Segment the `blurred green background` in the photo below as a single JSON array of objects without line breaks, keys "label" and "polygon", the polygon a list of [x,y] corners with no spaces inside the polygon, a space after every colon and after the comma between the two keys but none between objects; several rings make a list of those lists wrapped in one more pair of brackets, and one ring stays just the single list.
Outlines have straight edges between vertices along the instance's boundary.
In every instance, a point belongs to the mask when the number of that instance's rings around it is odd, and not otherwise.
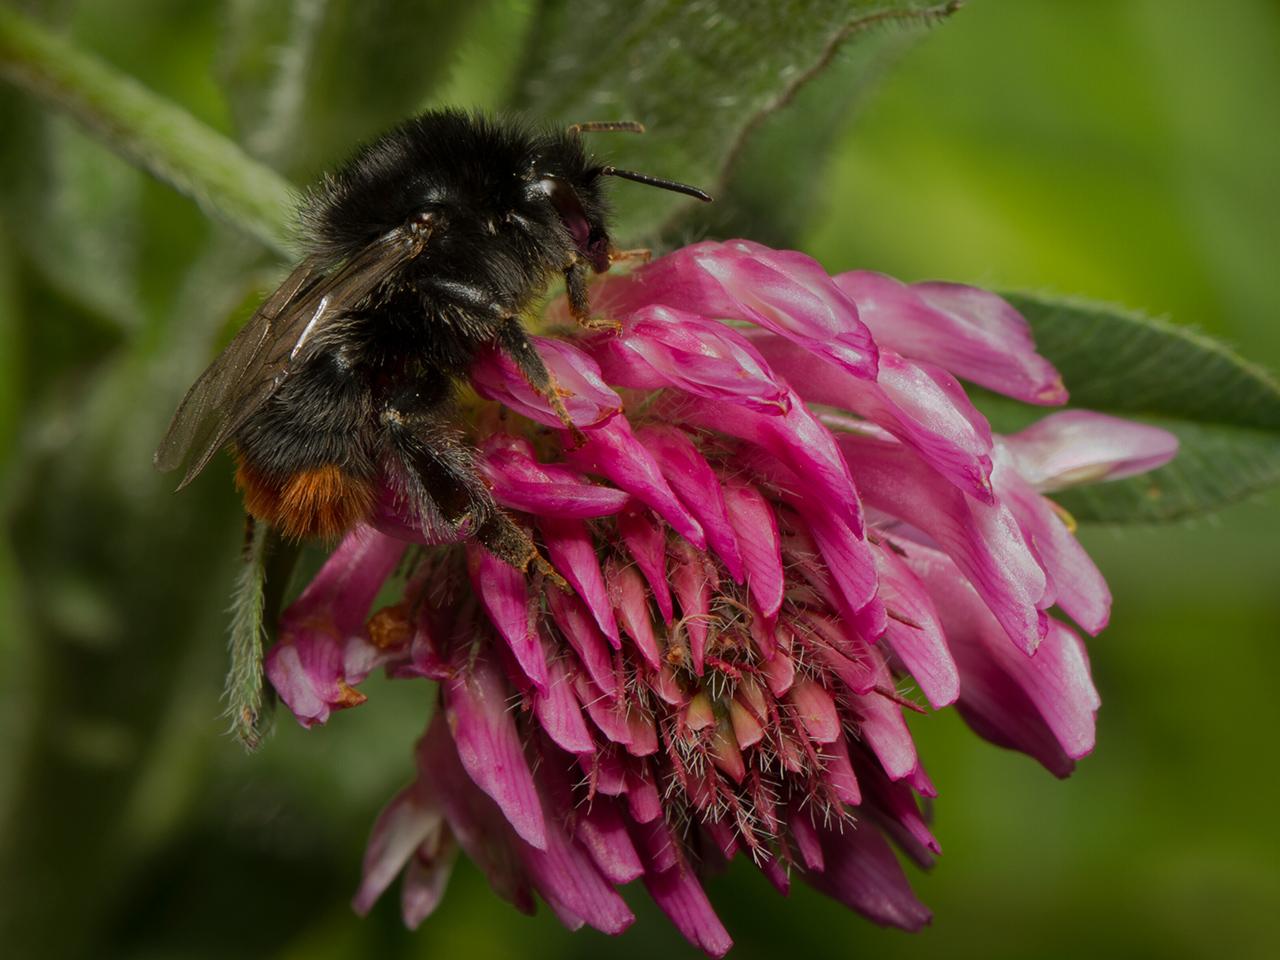
[{"label": "blurred green background", "polygon": [[[0,547],[0,899],[10,956],[341,958],[685,956],[693,953],[642,894],[630,897],[639,921],[622,939],[564,932],[546,910],[527,920],[493,897],[471,865],[461,863],[442,909],[416,934],[402,930],[392,897],[361,922],[348,909],[367,829],[383,800],[411,774],[410,750],[431,699],[421,686],[369,681],[370,703],[309,734],[284,715],[263,751],[248,757],[221,730],[224,614],[242,529],[227,471],[211,470],[179,499],[150,470],[150,453],[176,398],[209,356],[211,335],[237,318],[271,275],[271,258],[9,87],[1,88],[0,493],[6,524]],[[857,96],[827,83],[827,124],[757,149],[814,184],[813,203],[761,189],[733,212],[734,231],[792,239],[834,271],[855,268],[1103,298],[1199,326],[1271,369],[1280,369],[1280,7],[1266,0],[974,0],[948,22],[868,65],[851,52],[833,68],[858,75]],[[936,920],[917,937],[878,929],[800,886],[785,903],[748,867],[710,881],[710,893],[738,944],[731,956],[1136,957],[1280,957],[1280,838],[1274,693],[1280,676],[1280,516],[1275,494],[1184,525],[1083,531],[1118,599],[1112,627],[1090,647],[1103,705],[1097,752],[1061,783],[1024,758],[981,743],[951,713],[917,718],[922,754],[940,791],[935,828],[945,852],[933,874],[912,876]],[[83,45],[226,133],[253,105],[229,103],[217,79],[228,71],[226,19],[254,3],[115,0],[35,5]],[[464,15],[441,3],[439,29],[405,37],[440,60],[428,102],[503,104],[535,10],[529,3],[491,1]],[[307,128],[288,128],[259,108],[257,152],[302,179],[333,158],[307,156]]]}]

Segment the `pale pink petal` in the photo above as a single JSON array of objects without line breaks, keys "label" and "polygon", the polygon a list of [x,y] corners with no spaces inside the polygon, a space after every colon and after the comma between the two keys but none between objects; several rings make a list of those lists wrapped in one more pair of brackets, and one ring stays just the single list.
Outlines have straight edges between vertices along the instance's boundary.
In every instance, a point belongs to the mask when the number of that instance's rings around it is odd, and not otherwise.
[{"label": "pale pink petal", "polygon": [[370,834],[363,862],[361,884],[352,901],[353,911],[364,917],[414,854],[419,846],[443,830],[443,816],[427,789],[416,782],[398,792],[379,814]]},{"label": "pale pink petal", "polygon": [[718,579],[711,564],[682,540],[672,545],[673,558],[675,562],[672,573],[672,584],[681,607],[681,623],[688,638],[695,673],[699,676],[703,674],[705,651],[709,630],[711,612],[710,601],[718,585]]},{"label": "pale pink petal", "polygon": [[420,852],[410,860],[402,880],[401,895],[401,915],[406,928],[416,930],[435,910],[443,898],[456,858],[457,846],[446,832],[444,839],[444,848],[428,860]]},{"label": "pale pink petal", "polygon": [[668,482],[682,502],[703,528],[709,546],[719,557],[735,582],[742,583],[744,578],[743,562],[735,534],[729,519],[720,483],[713,470],[685,432],[672,427],[652,426],[640,431],[636,436],[654,457]]},{"label": "pale pink petal", "polygon": [[1019,473],[1039,491],[1052,491],[1082,484],[1118,479],[1152,470],[1168,462],[1178,451],[1178,438],[1161,428],[1084,410],[1069,410],[1048,415],[1029,427],[1002,440],[1013,456]]},{"label": "pale pink petal", "polygon": [[612,883],[622,885],[639,878],[645,871],[622,819],[612,801],[597,799],[580,811],[576,821],[575,836],[591,856],[602,874]]},{"label": "pale pink petal", "polygon": [[[859,733],[861,738],[872,751],[891,780],[898,780],[908,776],[916,769],[918,758],[914,741],[898,704],[881,694],[873,693],[851,698],[853,708],[860,718]],[[1012,655],[1019,655],[1016,650],[1010,649]]]},{"label": "pale pink petal", "polygon": [[829,744],[842,737],[842,725],[836,706],[830,695],[817,681],[803,678],[790,689],[789,700],[810,739],[819,744]]},{"label": "pale pink petal", "polygon": [[444,707],[459,759],[473,782],[495,801],[517,834],[535,847],[544,847],[547,836],[545,821],[532,776],[512,715],[508,712],[507,689],[498,672],[484,658],[474,657],[468,661],[468,668],[459,671],[444,688]]},{"label": "pale pink petal", "polygon": [[835,792],[841,802],[854,806],[862,804],[862,793],[851,761],[847,744],[844,737],[840,736],[824,746],[823,753],[826,761],[825,778]]},{"label": "pale pink petal", "polygon": [[650,614],[649,599],[641,574],[632,565],[624,565],[617,557],[611,556],[605,562],[605,579],[611,602],[622,628],[632,640],[646,663],[652,670],[657,671],[661,666],[661,653]]},{"label": "pale pink petal", "polygon": [[934,363],[965,379],[1031,404],[1062,404],[1068,399],[1059,374],[1048,361],[1036,353],[1028,324],[1005,300],[985,291],[950,283],[921,283],[909,286],[882,274],[858,270],[835,277],[834,282],[857,303],[860,316],[874,334],[878,343],[903,355]]}]

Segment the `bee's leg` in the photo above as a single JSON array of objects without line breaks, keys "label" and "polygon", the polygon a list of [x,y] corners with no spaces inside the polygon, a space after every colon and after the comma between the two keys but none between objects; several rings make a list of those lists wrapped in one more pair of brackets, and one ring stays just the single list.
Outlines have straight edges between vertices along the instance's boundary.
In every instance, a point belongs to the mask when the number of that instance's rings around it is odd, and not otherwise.
[{"label": "bee's leg", "polygon": [[497,340],[500,347],[515,363],[531,386],[545,397],[578,446],[585,444],[585,437],[570,416],[554,378],[535,349],[518,317],[510,317],[503,322],[499,329]]},{"label": "bee's leg", "polygon": [[570,315],[584,329],[617,332],[622,328],[617,321],[591,316],[588,292],[588,280],[594,271],[588,263],[576,256],[564,269],[565,289]]},{"label": "bee's leg", "polygon": [[450,409],[444,402],[433,409],[414,409],[412,403],[386,406],[382,414],[382,421],[402,494],[418,512],[425,536],[436,530],[444,539],[456,535],[464,524],[481,544],[504,561],[521,570],[535,569],[559,584],[564,583],[538,551],[528,534],[494,502],[487,485],[477,470],[473,451],[441,413]]}]

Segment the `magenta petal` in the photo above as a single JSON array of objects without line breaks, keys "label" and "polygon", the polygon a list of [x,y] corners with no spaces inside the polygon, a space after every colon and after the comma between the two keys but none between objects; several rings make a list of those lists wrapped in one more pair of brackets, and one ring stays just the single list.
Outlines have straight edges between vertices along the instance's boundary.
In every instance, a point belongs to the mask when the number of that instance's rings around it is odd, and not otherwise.
[{"label": "magenta petal", "polygon": [[527,875],[517,854],[518,839],[500,810],[474,783],[462,767],[443,712],[437,712],[418,746],[418,763],[420,779],[434,786],[451,831],[466,854],[485,875],[494,891],[524,913],[532,913],[535,906]]},{"label": "magenta petal", "polygon": [[718,585],[718,578],[711,564],[686,543],[678,542],[673,545],[674,568],[672,574],[672,583],[681,608],[681,623],[688,638],[694,671],[699,677],[703,674],[705,653],[711,617],[711,599]]},{"label": "magenta petal", "polygon": [[878,349],[869,329],[860,321],[856,305],[835,285],[822,267],[810,257],[794,251],[776,251],[750,241],[734,240],[721,244],[703,243],[687,247],[671,256],[691,256],[702,270],[716,278],[738,308],[725,317],[748,320],[799,343],[815,355],[820,356],[858,376],[874,380]]},{"label": "magenta petal", "polygon": [[712,957],[722,957],[732,947],[732,940],[723,926],[697,878],[679,855],[677,841],[671,836],[669,828],[660,820],[650,826],[636,828],[641,854],[647,864],[643,882],[654,901],[689,942]]},{"label": "magenta petal", "polygon": [[623,566],[617,558],[612,556],[606,561],[605,576],[612,604],[621,622],[622,628],[630,637],[646,663],[654,671],[658,671],[662,664],[662,657],[650,615],[649,600],[641,575],[633,566]]},{"label": "magenta petal", "polygon": [[788,820],[791,836],[801,857],[801,862],[807,870],[822,872],[825,868],[825,860],[818,831],[812,820],[813,814],[812,809],[794,809]]},{"label": "magenta petal", "polygon": [[622,899],[602,875],[589,855],[569,839],[558,824],[549,823],[545,850],[522,844],[519,849],[521,859],[537,890],[566,927],[576,929],[585,923],[605,933],[618,934],[631,925],[635,918]]},{"label": "magenta petal", "polygon": [[857,777],[851,762],[847,743],[842,735],[824,747],[824,752],[826,759],[826,778],[841,802],[854,806],[861,804],[862,796]]},{"label": "magenta petal", "polygon": [[353,911],[364,917],[414,854],[415,850],[429,838],[439,834],[443,828],[442,814],[429,793],[418,781],[396,794],[378,815],[369,838],[363,863],[361,884],[352,901]]},{"label": "magenta petal", "polygon": [[495,801],[517,834],[528,843],[540,848],[546,844],[547,833],[541,805],[513,718],[507,708],[507,689],[497,671],[484,658],[476,657],[470,661],[468,669],[459,670],[444,688],[444,707],[459,759],[473,782]]},{"label": "magenta petal", "polygon": [[643,573],[665,622],[670,626],[674,610],[666,570],[666,536],[661,526],[653,521],[646,510],[636,507],[623,510],[618,519],[619,532],[626,548],[639,569]]},{"label": "magenta petal", "polygon": [[1037,607],[1046,590],[1046,576],[1028,547],[1012,513],[1003,504],[988,505],[967,497],[926,466],[900,444],[860,435],[842,434],[840,443],[866,502],[922,530],[939,543],[971,581],[1017,646],[1027,653],[1033,652],[1047,630],[1047,620]]},{"label": "magenta petal", "polygon": [[725,482],[722,489],[727,515],[737,540],[750,593],[761,613],[769,620],[775,619],[781,607],[785,586],[785,576],[782,564],[780,540],[777,519],[771,506],[756,488],[742,483]]},{"label": "magenta petal", "polygon": [[616,698],[620,692],[618,687],[608,643],[591,614],[577,597],[553,589],[547,592],[548,609],[561,632],[577,654],[588,675],[600,690],[609,698]]},{"label": "magenta petal", "polygon": [[1055,620],[1034,656],[1027,657],[1009,647],[992,616],[945,556],[918,546],[912,549],[907,560],[928,586],[938,608],[961,674],[960,711],[979,734],[1001,745],[1030,754],[1058,776],[1071,772],[1072,762],[1093,750],[1096,712],[1101,703],[1091,678],[1083,645],[1071,630]]},{"label": "magenta petal", "polygon": [[551,563],[559,571],[585,604],[614,649],[621,649],[621,639],[590,531],[582,520],[539,518],[539,524]]},{"label": "magenta petal", "polygon": [[819,744],[831,744],[842,736],[842,724],[834,701],[829,693],[816,680],[804,679],[797,682],[790,691],[789,698],[796,715],[809,738]]},{"label": "magenta petal", "polygon": [[864,822],[852,829],[846,827],[842,832],[823,830],[821,836],[825,864],[822,872],[810,872],[804,877],[810,885],[876,923],[917,931],[930,922],[931,914],[915,896],[893,851],[878,831]]},{"label": "magenta petal", "polygon": [[1014,455],[1018,471],[1033,486],[1042,491],[1052,491],[1080,484],[1118,479],[1152,470],[1168,462],[1178,452],[1177,436],[1157,427],[1083,410],[1071,410],[1052,414],[1020,432],[1003,438],[1004,445]]},{"label": "magenta petal", "polygon": [[644,872],[639,856],[629,836],[625,825],[612,801],[597,800],[590,804],[578,815],[575,836],[592,857],[600,871],[611,883],[622,885],[638,879]]},{"label": "magenta petal", "polygon": [[804,481],[798,493],[822,503],[824,508],[844,521],[860,537],[863,532],[863,521],[858,494],[846,463],[829,429],[796,397],[792,408],[784,416],[765,416],[728,403],[690,398],[665,402],[660,406],[659,414],[700,427],[742,439],[767,451]]},{"label": "magenta petal", "polygon": [[704,530],[708,544],[719,557],[736,583],[744,582],[744,568],[734,530],[729,519],[720,483],[714,472],[687,434],[673,427],[655,426],[643,430],[636,436],[654,457],[673,490]]},{"label": "magenta petal", "polygon": [[[590,427],[604,423],[622,410],[622,400],[603,380],[596,362],[575,346],[563,340],[531,337],[531,341],[548,369],[571,420],[580,427]],[[495,400],[523,415],[547,426],[558,427],[563,425],[559,415],[552,407],[548,399],[533,387],[511,358],[496,347],[479,352],[470,370],[471,381],[477,392],[489,399]]]},{"label": "magenta petal", "polygon": [[634,436],[624,417],[616,418],[587,434],[585,445],[568,450],[568,459],[583,469],[600,474],[650,507],[680,534],[700,549],[704,549],[706,542],[702,528],[674,494],[653,457]]},{"label": "magenta petal", "polygon": [[596,746],[582,714],[582,709],[573,688],[573,684],[562,659],[556,659],[549,664],[549,681],[545,693],[535,693],[533,697],[534,712],[540,727],[557,746],[572,754],[592,754]]},{"label": "magenta petal", "polygon": [[539,691],[545,692],[548,681],[546,657],[534,620],[527,584],[523,573],[484,549],[471,544],[467,551],[468,564],[473,588],[485,607],[489,619],[505,642],[523,672]]},{"label": "magenta petal", "polygon": [[623,507],[631,496],[624,491],[592,482],[578,472],[557,464],[541,464],[534,459],[526,441],[504,436],[494,436],[485,443],[479,465],[492,486],[493,495],[497,502],[508,508],[541,516],[584,519],[614,514]]},{"label": "magenta petal", "polygon": [[1036,353],[1028,324],[1007,302],[988,292],[955,284],[923,283],[909,286],[882,274],[856,270],[833,278],[835,283],[857,303],[860,314],[880,345],[907,356],[939,365],[955,375],[1017,399],[1036,404],[1061,404],[1068,396],[1058,373],[1048,361]]},{"label": "magenta petal", "polygon": [[809,505],[804,514],[806,524],[827,566],[831,579],[848,605],[850,613],[861,611],[874,601],[877,588],[875,561],[869,544],[839,519],[823,512],[820,506]]},{"label": "magenta petal", "polygon": [[771,366],[789,382],[806,402],[836,406],[855,412],[888,430],[964,491],[989,502],[992,498],[989,482],[992,440],[989,424],[974,407],[956,380],[943,370],[904,359],[896,353],[882,351],[876,381],[862,380],[833,365],[814,363],[812,355],[793,343],[760,331],[750,339]]},{"label": "magenta petal", "polygon": [[672,386],[695,396],[736,401],[764,413],[783,412],[789,402],[787,387],[779,382],[741,333],[719,322],[684,311],[660,306],[641,308],[625,320],[619,334],[601,337],[589,344],[607,380],[616,386],[651,390]]},{"label": "magenta petal", "polygon": [[[910,775],[917,768],[918,760],[915,744],[898,704],[883,695],[874,692],[868,695],[853,698],[854,708],[862,720],[859,729],[861,737],[877,758],[889,779],[899,780]],[[1010,648],[1010,654],[1019,655],[1017,651]]]},{"label": "magenta petal", "polygon": [[902,664],[915,680],[932,706],[937,709],[954,703],[959,695],[959,676],[956,664],[947,646],[946,639],[934,605],[925,587],[885,541],[873,551],[879,577],[880,593],[888,611],[885,639]]}]

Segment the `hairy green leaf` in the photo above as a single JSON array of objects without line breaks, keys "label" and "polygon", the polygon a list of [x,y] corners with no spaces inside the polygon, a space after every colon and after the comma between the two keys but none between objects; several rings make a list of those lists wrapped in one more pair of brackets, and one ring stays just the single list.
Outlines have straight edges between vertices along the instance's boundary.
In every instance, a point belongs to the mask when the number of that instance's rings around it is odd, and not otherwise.
[{"label": "hairy green leaf", "polygon": [[[600,147],[618,165],[715,189],[746,136],[768,115],[789,102],[805,84],[829,64],[846,42],[875,26],[892,20],[926,21],[953,11],[958,4],[901,0],[800,0],[786,3],[762,0],[715,4],[657,0],[626,4],[577,4],[561,0],[545,0],[530,38],[515,105],[532,115],[559,123],[607,119],[639,120],[650,129],[645,138],[617,138]],[[653,235],[694,201],[636,186],[616,191],[620,227],[630,240]]]},{"label": "hairy green leaf", "polygon": [[282,254],[288,254],[287,224],[296,200],[293,189],[278,174],[248,157],[241,149],[179,107],[6,5],[0,7],[0,75],[53,106],[66,111],[121,154],[196,201],[207,210],[245,230]]},{"label": "hairy green leaf", "polygon": [[[1250,496],[1280,482],[1280,385],[1268,374],[1209,337],[1131,311],[1082,301],[1013,294],[1006,297],[1031,323],[1039,350],[1057,366],[1070,390],[1072,406],[1146,420],[1175,433],[1180,439],[1180,452],[1170,464],[1150,474],[1054,495],[1081,521],[1116,523],[1164,521],[1194,516]],[[984,405],[999,428],[1019,426],[1011,409]]]},{"label": "hairy green leaf", "polygon": [[490,6],[489,2],[465,3],[434,0],[407,5],[394,0],[234,0],[227,15],[222,76],[241,138],[252,154],[292,174],[308,178],[347,155],[356,145],[417,110],[435,87],[448,77],[451,63],[468,26]]}]

